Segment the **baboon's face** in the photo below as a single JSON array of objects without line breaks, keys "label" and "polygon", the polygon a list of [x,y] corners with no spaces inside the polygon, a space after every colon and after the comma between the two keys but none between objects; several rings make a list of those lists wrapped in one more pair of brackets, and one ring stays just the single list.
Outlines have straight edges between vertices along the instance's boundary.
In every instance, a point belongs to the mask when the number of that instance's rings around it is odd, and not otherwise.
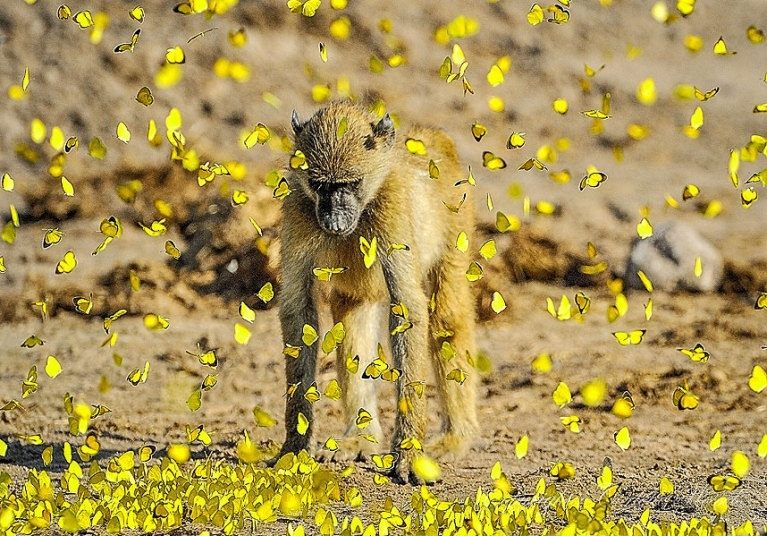
[{"label": "baboon's face", "polygon": [[[365,111],[363,116],[360,109],[351,105],[339,104],[322,109],[306,122],[301,123],[294,111],[292,125],[296,138],[295,147],[303,153],[306,160],[306,169],[296,169],[293,175],[299,179],[302,190],[314,203],[317,223],[324,232],[339,236],[348,236],[354,232],[366,207],[375,196],[390,167],[389,152],[394,140],[394,126],[388,114],[379,121]],[[344,121],[346,129],[338,127]]]}]

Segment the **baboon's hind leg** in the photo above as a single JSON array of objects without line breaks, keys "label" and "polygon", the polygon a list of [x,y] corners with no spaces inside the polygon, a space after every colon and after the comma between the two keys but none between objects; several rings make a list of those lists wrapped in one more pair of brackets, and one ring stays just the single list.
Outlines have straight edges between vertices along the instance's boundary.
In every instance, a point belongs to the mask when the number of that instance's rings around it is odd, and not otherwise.
[{"label": "baboon's hind leg", "polygon": [[[444,261],[437,269],[435,280],[435,309],[430,318],[430,343],[437,384],[444,411],[441,437],[427,446],[429,454],[438,458],[458,458],[467,451],[479,429],[476,412],[476,394],[478,382],[477,374],[470,361],[475,352],[474,324],[475,320],[474,302],[460,259],[452,258]],[[458,382],[464,374],[466,379],[462,383]],[[446,379],[452,372],[455,379]]]}]

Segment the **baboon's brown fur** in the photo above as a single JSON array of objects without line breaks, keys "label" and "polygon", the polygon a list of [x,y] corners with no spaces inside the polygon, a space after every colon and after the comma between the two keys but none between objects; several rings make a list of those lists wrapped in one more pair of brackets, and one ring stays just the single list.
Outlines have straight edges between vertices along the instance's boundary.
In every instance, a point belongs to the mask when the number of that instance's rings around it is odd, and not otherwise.
[{"label": "baboon's brown fur", "polygon": [[[345,406],[346,436],[334,457],[358,456],[381,448],[359,436],[355,420],[361,407],[374,416],[365,433],[380,436],[374,380],[361,378],[362,370],[376,358],[382,325],[387,316],[390,332],[404,320],[392,314],[391,304],[405,303],[412,328],[391,336],[391,366],[402,371],[397,383],[397,413],[392,449],[400,454],[392,475],[402,480],[418,481],[411,464],[417,450],[401,448],[402,440],[413,437],[423,444],[427,421],[426,396],[417,393],[427,378],[428,355],[434,368],[445,415],[441,437],[423,446],[427,456],[462,455],[478,428],[475,410],[476,375],[470,364],[474,348],[474,303],[465,273],[471,259],[455,247],[457,235],[463,230],[471,237],[473,226],[473,203],[469,198],[455,211],[470,186],[455,184],[465,178],[452,140],[442,131],[415,127],[404,136],[395,135],[394,125],[388,114],[380,120],[364,107],[341,101],[318,110],[308,121],[302,123],[294,112],[295,149],[302,152],[309,167],[293,169],[286,179],[292,191],[283,201],[281,263],[283,274],[280,315],[285,344],[301,347],[299,358],[286,356],[287,385],[299,385],[286,402],[286,437],[282,453],[309,449],[313,422],[312,405],[303,395],[314,381],[319,341],[307,347],[301,341],[305,323],[318,329],[318,286],[326,284],[334,322],[342,322],[347,334],[337,351],[337,369]],[[377,260],[369,269],[364,266],[359,237],[378,241]],[[347,268],[324,283],[315,278],[314,268]],[[405,145],[406,138],[423,140],[427,155],[410,154]],[[463,385],[445,378],[456,367],[469,375]],[[354,375],[347,372],[346,357],[359,355],[359,371]],[[440,356],[440,349],[446,340],[457,350],[450,361]],[[296,431],[300,412],[309,419],[309,430],[303,435]],[[429,177],[429,160],[439,167],[439,179]],[[388,249],[395,244],[406,244],[410,249]],[[338,130],[343,120],[348,125],[344,133]]]}]

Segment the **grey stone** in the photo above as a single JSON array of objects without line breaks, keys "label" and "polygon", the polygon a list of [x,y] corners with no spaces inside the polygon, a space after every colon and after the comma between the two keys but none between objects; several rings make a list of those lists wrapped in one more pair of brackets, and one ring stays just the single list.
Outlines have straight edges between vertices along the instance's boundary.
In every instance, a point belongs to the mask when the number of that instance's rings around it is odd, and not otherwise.
[{"label": "grey stone", "polygon": [[[716,247],[693,228],[686,224],[674,221],[668,221],[656,225],[651,236],[645,239],[634,240],[629,256],[624,277],[625,284],[631,288],[645,288],[637,273],[640,269],[651,281],[655,289],[667,291],[683,290],[705,292],[715,291],[721,284],[724,270],[723,259]],[[694,273],[697,256],[701,259],[702,272],[699,278]]]}]

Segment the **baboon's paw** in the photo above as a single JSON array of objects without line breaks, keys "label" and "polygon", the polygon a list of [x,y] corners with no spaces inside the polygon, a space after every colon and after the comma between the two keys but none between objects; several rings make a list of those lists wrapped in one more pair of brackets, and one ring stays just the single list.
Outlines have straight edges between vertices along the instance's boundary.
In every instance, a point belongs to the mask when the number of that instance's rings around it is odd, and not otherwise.
[{"label": "baboon's paw", "polygon": [[425,449],[425,453],[436,460],[441,461],[455,461],[459,460],[465,456],[471,446],[471,442],[469,438],[451,433],[446,433],[427,443]]},{"label": "baboon's paw", "polygon": [[349,436],[338,440],[338,448],[333,451],[322,448],[315,453],[315,458],[319,461],[349,462],[370,459],[370,455],[380,450],[377,444],[357,436]]},{"label": "baboon's paw", "polygon": [[413,463],[414,456],[412,451],[400,451],[399,456],[397,460],[389,473],[389,475],[393,482],[403,485],[405,484],[420,485],[425,482],[413,471]]}]

